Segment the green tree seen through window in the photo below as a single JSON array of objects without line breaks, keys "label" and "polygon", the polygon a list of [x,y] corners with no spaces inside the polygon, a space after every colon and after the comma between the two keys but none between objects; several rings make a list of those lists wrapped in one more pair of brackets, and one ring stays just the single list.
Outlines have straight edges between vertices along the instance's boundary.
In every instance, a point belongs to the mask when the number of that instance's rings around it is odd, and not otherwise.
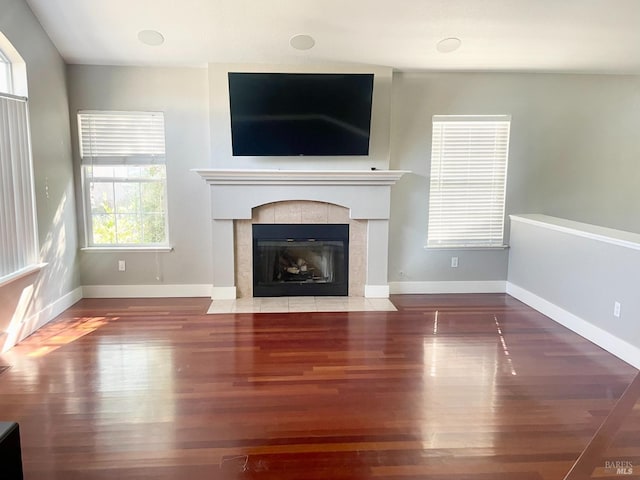
[{"label": "green tree seen through window", "polygon": [[93,245],[128,245],[151,244],[166,244],[165,189],[165,165],[152,165],[150,166],[100,167],[91,172],[101,177],[91,177],[91,209]]}]

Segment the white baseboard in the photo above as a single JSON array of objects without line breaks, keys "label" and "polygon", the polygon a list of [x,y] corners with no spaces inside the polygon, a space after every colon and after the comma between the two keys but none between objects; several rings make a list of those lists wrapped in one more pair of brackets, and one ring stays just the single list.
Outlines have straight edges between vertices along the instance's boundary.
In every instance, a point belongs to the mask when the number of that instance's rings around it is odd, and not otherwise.
[{"label": "white baseboard", "polygon": [[436,294],[459,293],[506,293],[506,281],[414,281],[408,282],[390,282],[390,290],[392,294]]},{"label": "white baseboard", "polygon": [[231,300],[236,299],[237,294],[236,287],[217,287],[213,286],[215,287],[211,287],[211,296],[212,300]]},{"label": "white baseboard", "polygon": [[212,285],[204,284],[172,284],[170,285],[162,284],[160,285],[91,285],[83,286],[82,290],[84,298],[145,298],[168,297],[210,297],[212,292]]},{"label": "white baseboard", "polygon": [[46,324],[83,298],[82,288],[78,287],[54,301],[37,312],[26,318],[16,325],[12,331],[7,332],[5,343],[2,347],[2,351],[5,351],[13,346]]},{"label": "white baseboard", "polygon": [[507,282],[507,293],[541,313],[576,333],[626,362],[636,368],[640,369],[640,349],[564,309],[527,290],[512,283]]},{"label": "white baseboard", "polygon": [[389,285],[364,285],[364,298],[389,298],[390,290]]}]

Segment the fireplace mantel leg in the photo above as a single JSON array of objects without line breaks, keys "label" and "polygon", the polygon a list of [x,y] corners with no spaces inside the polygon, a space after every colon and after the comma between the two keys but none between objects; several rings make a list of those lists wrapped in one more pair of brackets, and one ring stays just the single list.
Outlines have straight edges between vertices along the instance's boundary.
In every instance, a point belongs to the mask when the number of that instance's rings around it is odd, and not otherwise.
[{"label": "fireplace mantel leg", "polygon": [[212,300],[236,299],[235,273],[234,242],[234,237],[233,220],[217,220],[215,218],[212,222],[213,266],[213,279]]},{"label": "fireplace mantel leg", "polygon": [[388,245],[389,223],[387,219],[373,219],[368,221],[367,242],[367,269],[365,289],[365,297],[372,298],[389,298],[388,269]]}]

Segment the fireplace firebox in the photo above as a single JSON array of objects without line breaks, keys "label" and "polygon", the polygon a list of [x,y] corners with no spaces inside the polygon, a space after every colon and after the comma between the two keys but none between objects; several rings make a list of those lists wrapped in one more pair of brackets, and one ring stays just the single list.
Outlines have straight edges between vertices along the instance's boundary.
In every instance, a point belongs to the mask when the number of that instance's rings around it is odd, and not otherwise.
[{"label": "fireplace firebox", "polygon": [[348,296],[348,272],[349,224],[254,224],[252,228],[253,234],[253,297],[302,296]]}]

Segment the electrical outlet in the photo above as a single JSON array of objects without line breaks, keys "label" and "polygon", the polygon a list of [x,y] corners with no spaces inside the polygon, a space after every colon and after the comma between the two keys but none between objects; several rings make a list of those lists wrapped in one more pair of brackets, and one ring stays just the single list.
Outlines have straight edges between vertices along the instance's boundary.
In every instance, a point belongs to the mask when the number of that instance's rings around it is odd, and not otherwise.
[{"label": "electrical outlet", "polygon": [[455,257],[451,257],[451,267],[453,268],[457,268],[458,266],[458,257],[454,256]]},{"label": "electrical outlet", "polygon": [[118,270],[122,272],[126,271],[126,264],[125,260],[119,260],[118,263]]},{"label": "electrical outlet", "polygon": [[615,317],[619,318],[621,315],[621,306],[620,302],[616,301],[614,301],[614,306],[613,313],[614,317]]}]

